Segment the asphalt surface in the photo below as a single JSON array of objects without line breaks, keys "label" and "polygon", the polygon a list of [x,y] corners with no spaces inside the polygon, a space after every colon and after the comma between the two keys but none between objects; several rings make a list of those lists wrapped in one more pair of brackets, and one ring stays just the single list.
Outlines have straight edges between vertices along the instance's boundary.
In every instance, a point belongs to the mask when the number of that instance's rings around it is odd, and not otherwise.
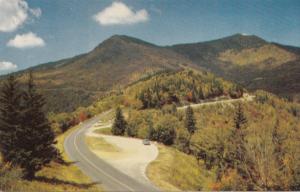
[{"label": "asphalt surface", "polygon": [[180,107],[176,108],[179,110],[182,110],[187,108],[189,106],[193,108],[195,108],[203,106],[219,104],[228,104],[237,102],[250,101],[251,101],[256,97],[248,94],[244,94],[244,96],[242,98],[234,99],[219,100],[213,101],[209,101],[201,103],[193,104]]},{"label": "asphalt surface", "polygon": [[74,131],[66,138],[64,143],[64,147],[69,158],[88,176],[95,182],[99,184],[103,187],[105,191],[157,191],[159,190],[152,185],[148,184],[143,184],[137,181],[137,179],[132,178],[113,167],[100,158],[91,151],[89,149],[85,142],[85,134],[88,129],[100,120],[105,113],[100,115],[93,118],[82,123],[78,129]]}]

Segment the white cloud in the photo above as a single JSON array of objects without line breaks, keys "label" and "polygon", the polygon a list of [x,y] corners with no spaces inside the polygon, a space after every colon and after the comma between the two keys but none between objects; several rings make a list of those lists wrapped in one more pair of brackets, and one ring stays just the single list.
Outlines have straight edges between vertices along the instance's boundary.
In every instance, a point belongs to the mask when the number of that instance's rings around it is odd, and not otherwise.
[{"label": "white cloud", "polygon": [[42,13],[41,9],[39,8],[35,8],[37,9],[30,9],[30,13],[36,17],[40,17]]},{"label": "white cloud", "polygon": [[45,46],[45,43],[43,39],[39,37],[35,34],[31,32],[28,33],[19,35],[19,34],[15,36],[16,37],[8,41],[7,46],[11,47],[20,48],[28,48],[37,47],[41,47]]},{"label": "white cloud", "polygon": [[149,18],[148,12],[144,9],[143,9],[136,11],[129,7],[125,4],[121,2],[114,2],[108,7],[98,13],[93,17],[95,21],[96,21],[101,25],[118,25],[133,24],[141,22],[146,22]]},{"label": "white cloud", "polygon": [[17,65],[12,63],[8,61],[0,61],[0,71],[12,70],[17,69]]},{"label": "white cloud", "polygon": [[25,0],[0,0],[0,32],[10,32],[15,30],[23,24],[29,17],[31,15],[38,17],[41,15],[41,9],[37,8],[38,9],[32,9],[30,8]]}]

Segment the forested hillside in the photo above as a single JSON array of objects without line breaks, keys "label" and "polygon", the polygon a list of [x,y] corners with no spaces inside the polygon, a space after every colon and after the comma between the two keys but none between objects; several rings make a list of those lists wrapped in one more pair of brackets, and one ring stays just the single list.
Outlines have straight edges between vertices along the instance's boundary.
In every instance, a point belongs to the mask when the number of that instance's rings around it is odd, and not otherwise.
[{"label": "forested hillside", "polygon": [[[253,100],[241,100],[234,102],[206,105],[195,108],[179,109],[178,106],[191,104],[199,102],[209,102],[212,98],[224,100],[228,98],[237,98],[236,93],[243,93],[244,89],[237,89],[236,85],[216,77],[209,73],[189,70],[185,70],[177,72],[168,72],[144,79],[97,102],[85,109],[81,109],[81,114],[96,114],[114,107],[122,106],[126,119],[122,121],[124,125],[124,130],[117,133],[125,136],[151,139],[185,153],[189,158],[193,157],[198,160],[199,178],[193,178],[186,176],[179,177],[175,176],[166,178],[163,182],[167,182],[179,188],[184,186],[183,190],[297,190],[300,186],[299,174],[300,170],[299,160],[300,156],[299,150],[300,144],[300,105],[286,100],[264,91],[255,91]],[[196,96],[201,94],[192,94],[193,91],[197,93],[198,88],[204,97],[192,101],[192,95]],[[171,164],[172,171],[183,171],[175,164]],[[184,174],[194,174],[193,168],[188,167]]]},{"label": "forested hillside", "polygon": [[72,113],[62,113],[58,114],[52,113],[49,116],[53,122],[53,126],[57,133],[63,132],[67,129],[92,116],[119,105],[129,106],[135,109],[149,109],[153,108],[160,109],[166,106],[170,106],[172,104],[176,106],[180,106],[212,100],[224,100],[233,98],[234,99],[242,97],[246,90],[237,84],[231,83],[215,76],[213,74],[206,72],[201,72],[197,70],[184,69],[177,71],[163,71],[141,79],[129,85],[125,88],[110,92],[88,107],[80,107]]},{"label": "forested hillside", "polygon": [[[136,82],[129,85],[125,88],[112,92],[88,107],[78,108],[74,113],[49,114],[49,119],[55,134],[62,134],[72,127],[89,118],[104,111],[121,106],[126,112],[126,118],[120,121],[125,130],[112,132],[131,137],[147,138],[171,147],[186,154],[188,158],[192,158],[198,160],[198,167],[186,170],[186,174],[194,169],[199,169],[199,178],[195,178],[197,182],[187,180],[192,177],[178,177],[170,178],[166,181],[179,188],[185,183],[185,190],[299,190],[299,174],[300,169],[298,148],[300,147],[299,131],[300,125],[300,104],[289,102],[274,95],[263,91],[254,92],[254,100],[237,100],[233,102],[207,105],[195,108],[177,109],[183,105],[220,100],[235,99],[241,97],[246,90],[239,86],[219,78],[208,72],[200,72],[196,70],[187,69],[177,71],[165,71],[143,78]],[[187,187],[186,183],[193,183]]]},{"label": "forested hillside", "polygon": [[159,108],[167,104],[171,104],[184,105],[188,103],[198,103],[205,100],[214,99],[219,97],[228,98],[238,98],[243,96],[243,88],[235,84],[233,84],[220,78],[218,78],[212,74],[207,72],[202,72],[190,70],[184,70],[177,72],[168,72],[157,75],[152,77],[147,80],[141,81],[136,83],[131,86],[125,91],[125,95],[128,95],[129,98],[136,99],[142,103],[142,108]]}]

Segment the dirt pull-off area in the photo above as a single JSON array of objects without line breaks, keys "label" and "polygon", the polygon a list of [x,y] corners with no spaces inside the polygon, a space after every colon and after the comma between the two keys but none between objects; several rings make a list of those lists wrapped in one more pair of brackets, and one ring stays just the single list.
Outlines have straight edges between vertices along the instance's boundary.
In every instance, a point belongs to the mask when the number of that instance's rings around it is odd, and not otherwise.
[{"label": "dirt pull-off area", "polygon": [[[145,173],[146,172],[146,168],[150,162],[156,159],[159,153],[156,144],[152,143],[149,145],[144,145],[141,139],[122,137],[98,134],[93,131],[100,129],[106,128],[112,125],[109,123],[103,123],[99,122],[89,129],[86,134],[87,138],[88,143],[92,151],[98,156],[117,169],[140,182],[147,184],[151,184]],[[88,141],[90,137],[93,143],[98,142],[91,147],[91,141]],[[94,139],[99,138],[99,142]]]}]

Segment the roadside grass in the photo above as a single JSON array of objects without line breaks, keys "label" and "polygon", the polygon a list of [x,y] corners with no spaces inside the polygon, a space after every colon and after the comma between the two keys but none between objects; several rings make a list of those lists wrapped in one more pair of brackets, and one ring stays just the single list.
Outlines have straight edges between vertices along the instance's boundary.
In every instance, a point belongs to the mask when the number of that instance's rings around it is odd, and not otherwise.
[{"label": "roadside grass", "polygon": [[[98,184],[94,183],[86,176],[73,164],[74,162],[69,161],[63,147],[65,138],[67,137],[67,135],[78,127],[74,127],[63,134],[57,137],[57,149],[61,152],[63,159],[66,162],[62,163],[53,162],[49,165],[38,172],[35,179],[31,181],[24,180],[19,177],[11,177],[9,181],[6,182],[5,189],[0,189],[6,191],[41,191],[45,192],[62,191],[73,191],[88,192],[93,191],[98,192],[102,190],[97,186]],[[1,178],[0,175],[0,180],[5,178]]]},{"label": "roadside grass", "polygon": [[100,134],[108,135],[112,135],[111,131],[111,127],[107,127],[107,128],[98,129],[94,131],[95,133]]},{"label": "roadside grass", "polygon": [[192,156],[179,151],[177,149],[158,144],[159,154],[158,158],[151,163],[147,168],[146,173],[149,179],[158,187],[164,191],[176,191],[187,190],[191,191],[204,190],[208,190],[210,185],[213,181],[214,176],[212,172],[208,172],[203,166],[203,161],[198,163],[196,159]]},{"label": "roadside grass", "polygon": [[120,149],[118,147],[107,142],[106,142],[104,138],[94,137],[89,136],[88,138],[88,135],[85,139],[86,142],[89,147],[93,150],[100,150],[106,152],[120,152]]}]

